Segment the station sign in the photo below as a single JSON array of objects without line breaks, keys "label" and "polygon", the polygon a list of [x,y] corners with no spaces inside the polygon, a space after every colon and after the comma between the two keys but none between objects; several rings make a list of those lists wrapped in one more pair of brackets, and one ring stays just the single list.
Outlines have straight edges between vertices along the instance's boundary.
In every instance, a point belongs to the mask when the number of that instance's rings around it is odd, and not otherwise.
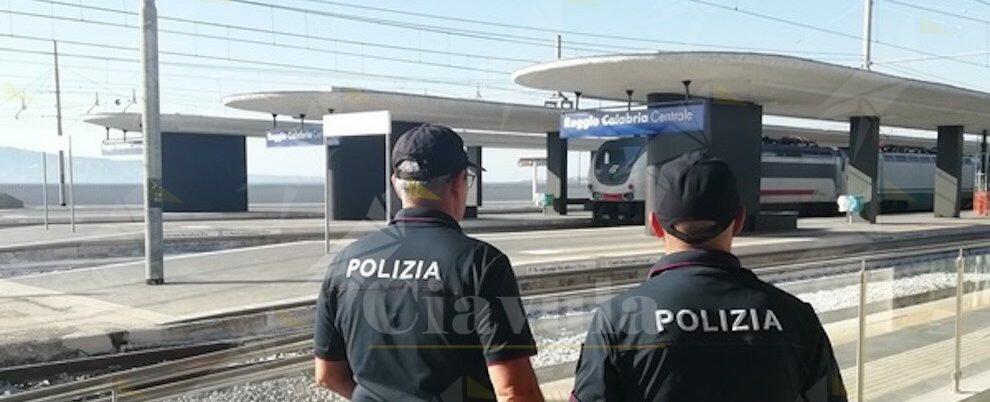
[{"label": "station sign", "polygon": [[101,146],[101,154],[105,156],[139,155],[143,155],[143,138],[129,138],[127,139],[107,139],[102,141]]},{"label": "station sign", "polygon": [[573,138],[592,137],[599,138],[645,136],[665,134],[673,134],[691,132],[701,132],[705,130],[707,103],[686,103],[673,105],[650,106],[645,109],[616,111],[592,110],[568,113],[562,113],[560,120],[560,137],[565,138]]},{"label": "station sign", "polygon": [[324,145],[323,132],[321,128],[297,128],[273,128],[266,131],[266,146],[270,148],[273,147],[292,147]]},{"label": "station sign", "polygon": [[324,120],[323,132],[326,137],[340,137],[391,134],[391,126],[392,122],[390,112],[386,110],[374,111],[346,113],[340,113],[325,115]]}]

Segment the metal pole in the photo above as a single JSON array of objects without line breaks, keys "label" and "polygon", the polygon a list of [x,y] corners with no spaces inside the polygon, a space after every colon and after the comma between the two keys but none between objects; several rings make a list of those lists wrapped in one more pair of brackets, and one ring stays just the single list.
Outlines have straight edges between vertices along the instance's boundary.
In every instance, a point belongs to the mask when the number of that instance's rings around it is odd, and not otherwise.
[{"label": "metal pole", "polygon": [[330,206],[332,193],[330,178],[330,149],[327,143],[325,136],[323,148],[325,156],[324,161],[324,194],[325,198],[324,207],[324,224],[325,246],[325,254],[330,254],[330,227],[331,211]]},{"label": "metal pole", "polygon": [[558,60],[562,59],[562,38],[561,34],[557,34],[556,37],[556,59]]},{"label": "metal pole", "polygon": [[42,161],[43,179],[42,192],[44,208],[44,226],[45,230],[49,230],[49,206],[47,186],[48,182],[47,178],[47,153],[42,150]]},{"label": "metal pole", "polygon": [[532,162],[532,193],[535,200],[538,193],[538,164],[535,158]]},{"label": "metal pole", "polygon": [[867,70],[871,70],[872,63],[871,56],[871,45],[872,23],[872,18],[873,0],[864,0],[863,41],[863,69]]},{"label": "metal pole", "polygon": [[582,155],[579,153],[577,156],[577,168],[578,166],[577,173],[579,186],[582,182]]},{"label": "metal pole", "polygon": [[866,328],[867,283],[867,273],[865,260],[862,260],[859,275],[860,286],[859,293],[858,318],[857,361],[857,384],[856,393],[858,402],[862,402],[863,400],[865,385],[865,350]]},{"label": "metal pole", "polygon": [[389,132],[384,135],[385,147],[384,163],[385,167],[385,175],[384,186],[385,184],[384,199],[385,210],[384,219],[386,224],[390,221],[392,208],[392,191],[390,179],[392,174],[391,170],[392,168],[390,160],[391,160],[391,136]]},{"label": "metal pole", "polygon": [[954,371],[952,376],[953,382],[953,392],[960,393],[960,383],[962,376],[961,356],[962,346],[962,322],[963,306],[964,284],[964,254],[963,249],[960,249],[956,262],[957,278],[956,285],[957,289],[956,296],[956,311],[954,349]]},{"label": "metal pole", "polygon": [[75,210],[74,193],[74,169],[72,145],[71,136],[66,137],[67,141],[69,168],[69,187],[68,189],[69,195],[68,199],[70,208],[70,227],[73,234],[76,230]]},{"label": "metal pole", "polygon": [[164,284],[163,239],[163,208],[162,167],[159,94],[157,13],[155,0],[143,0],[141,9],[142,37],[143,102],[142,125],[144,132],[144,199],[146,283],[150,285]]},{"label": "metal pole", "polygon": [[[990,167],[988,164],[988,160],[987,143],[987,139],[988,135],[987,130],[983,130],[981,134],[980,155],[981,165],[981,169],[982,173],[987,174]],[[984,187],[983,190],[987,190]]]},{"label": "metal pole", "polygon": [[[57,41],[53,40],[54,69],[55,83],[56,109],[57,133],[59,137],[63,137],[63,130],[61,110],[60,87],[60,80]],[[59,183],[59,204],[66,207],[65,186],[65,174],[64,151],[59,148],[58,155]]]}]

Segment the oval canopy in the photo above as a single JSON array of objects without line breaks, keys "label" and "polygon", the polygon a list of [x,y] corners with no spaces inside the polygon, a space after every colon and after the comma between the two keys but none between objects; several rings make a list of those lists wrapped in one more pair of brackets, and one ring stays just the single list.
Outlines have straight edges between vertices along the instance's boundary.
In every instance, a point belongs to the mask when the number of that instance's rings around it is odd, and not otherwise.
[{"label": "oval canopy", "polygon": [[627,97],[626,90],[633,90],[633,101],[645,102],[648,93],[684,94],[683,80],[691,80],[690,93],[695,96],[750,102],[762,105],[766,114],[792,117],[844,121],[853,116],[880,116],[882,125],[931,130],[941,125],[963,125],[968,133],[990,128],[990,94],[944,84],[923,81],[801,58],[770,54],[725,52],[662,52],[658,53],[610,55],[560,60],[528,66],[513,73],[515,83],[531,88],[572,92],[579,91],[586,97],[625,101]]},{"label": "oval canopy", "polygon": [[224,105],[237,109],[296,117],[303,113],[310,119],[319,120],[331,110],[336,113],[361,112],[379,110],[390,110],[393,120],[440,124],[464,129],[526,133],[544,133],[557,130],[560,110],[541,106],[415,94],[342,87],[334,87],[327,90],[303,91],[278,91],[247,93],[228,96],[223,99]]}]

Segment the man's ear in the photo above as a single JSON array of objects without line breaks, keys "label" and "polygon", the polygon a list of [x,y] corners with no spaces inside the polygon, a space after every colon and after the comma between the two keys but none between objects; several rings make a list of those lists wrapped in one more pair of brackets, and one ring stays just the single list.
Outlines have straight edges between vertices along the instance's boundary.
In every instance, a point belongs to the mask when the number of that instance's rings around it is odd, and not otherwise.
[{"label": "man's ear", "polygon": [[741,206],[738,211],[734,220],[733,225],[733,236],[739,235],[745,226],[746,221],[747,217],[747,211],[745,207]]},{"label": "man's ear", "polygon": [[656,237],[663,238],[665,234],[663,229],[655,212],[650,212],[648,216],[648,225],[652,232]]},{"label": "man's ear", "polygon": [[461,192],[462,184],[465,192],[467,191],[466,181],[466,170],[462,170],[457,173],[453,174],[451,178],[451,192],[455,195],[459,196]]}]

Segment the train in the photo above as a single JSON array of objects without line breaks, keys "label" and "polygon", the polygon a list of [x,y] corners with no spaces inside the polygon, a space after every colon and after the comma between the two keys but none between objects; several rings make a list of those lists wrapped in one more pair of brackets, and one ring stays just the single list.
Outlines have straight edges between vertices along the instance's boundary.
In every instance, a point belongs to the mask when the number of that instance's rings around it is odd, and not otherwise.
[{"label": "train", "polygon": [[[845,171],[848,159],[844,149],[820,146],[813,142],[797,138],[771,139],[764,137],[762,147],[762,154],[760,200],[762,210],[797,211],[800,216],[830,216],[838,214],[836,200],[846,189]],[[641,224],[644,219],[646,155],[646,139],[642,136],[605,141],[595,153],[590,167],[588,188],[591,196],[587,204],[596,224]],[[880,201],[882,213],[932,211],[936,152],[929,149],[909,147],[882,146],[879,162]],[[971,155],[963,158],[962,183],[962,202],[964,207],[971,205],[973,198],[974,177],[979,160]]]}]

